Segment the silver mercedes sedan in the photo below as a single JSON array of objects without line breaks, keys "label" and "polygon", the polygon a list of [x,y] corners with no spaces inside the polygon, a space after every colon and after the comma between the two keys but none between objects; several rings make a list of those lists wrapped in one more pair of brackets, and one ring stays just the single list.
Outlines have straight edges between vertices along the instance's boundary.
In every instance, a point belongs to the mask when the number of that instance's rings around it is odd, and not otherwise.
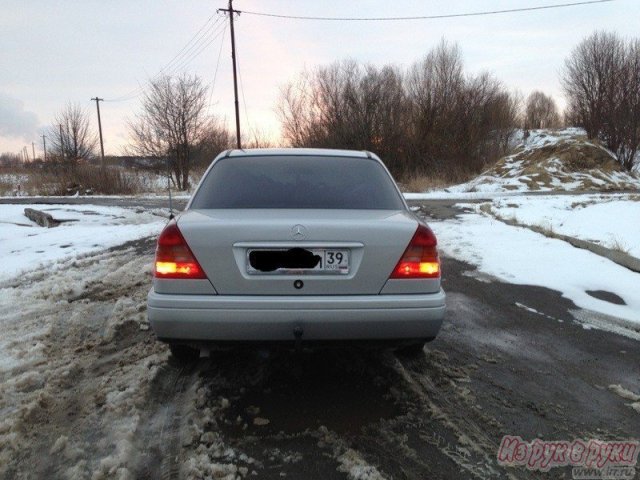
[{"label": "silver mercedes sedan", "polygon": [[169,343],[173,356],[182,361],[198,358],[201,348],[217,348],[240,343],[259,344],[270,342],[302,346],[349,341],[400,348],[408,354],[421,352],[425,342],[434,339],[441,326],[445,310],[445,294],[441,287],[441,272],[436,239],[430,228],[410,211],[388,170],[377,156],[369,152],[309,149],[255,149],[225,151],[217,157],[203,176],[184,212],[166,225],[157,242],[153,286],[148,296],[148,319],[159,340]]}]

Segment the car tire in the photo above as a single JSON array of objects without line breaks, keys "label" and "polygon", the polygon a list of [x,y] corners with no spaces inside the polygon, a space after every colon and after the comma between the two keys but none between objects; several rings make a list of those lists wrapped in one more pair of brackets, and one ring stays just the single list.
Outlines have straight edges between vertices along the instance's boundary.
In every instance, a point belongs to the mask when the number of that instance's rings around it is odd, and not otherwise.
[{"label": "car tire", "polygon": [[409,358],[415,358],[423,354],[424,348],[426,341],[416,341],[418,342],[411,343],[398,348],[395,351],[397,355]]},{"label": "car tire", "polygon": [[199,359],[200,355],[200,349],[194,348],[187,345],[179,344],[169,344],[169,346],[173,359],[179,363],[191,363],[195,362]]}]

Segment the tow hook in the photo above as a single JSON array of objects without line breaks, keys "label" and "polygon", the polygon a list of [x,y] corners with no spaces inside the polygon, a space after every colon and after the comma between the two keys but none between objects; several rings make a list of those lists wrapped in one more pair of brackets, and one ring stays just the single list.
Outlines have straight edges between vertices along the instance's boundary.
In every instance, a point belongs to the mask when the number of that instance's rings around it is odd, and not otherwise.
[{"label": "tow hook", "polygon": [[301,350],[302,338],[304,332],[302,327],[301,326],[298,326],[294,327],[293,332],[295,340],[295,349],[297,353]]}]

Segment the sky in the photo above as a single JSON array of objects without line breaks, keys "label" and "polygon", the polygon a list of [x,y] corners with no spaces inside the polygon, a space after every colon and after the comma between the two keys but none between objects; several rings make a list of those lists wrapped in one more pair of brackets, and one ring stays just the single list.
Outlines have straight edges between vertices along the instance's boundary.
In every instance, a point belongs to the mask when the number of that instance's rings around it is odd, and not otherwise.
[{"label": "sky", "polygon": [[[377,66],[392,64],[408,69],[443,38],[460,46],[468,74],[489,71],[509,88],[526,94],[540,89],[564,104],[559,78],[565,59],[581,40],[596,30],[613,31],[628,39],[639,36],[640,0],[616,0],[607,3],[487,16],[390,22],[330,22],[273,18],[251,15],[249,11],[304,16],[378,17],[440,15],[558,4],[577,0],[364,0],[348,2],[337,0],[234,0],[234,8],[247,11],[235,20],[236,45],[241,82],[240,99],[242,129],[256,131],[277,142],[280,134],[276,108],[281,88],[303,71],[348,58]],[[233,84],[228,20],[215,10],[228,6],[225,0],[0,0],[0,152],[17,152],[35,141],[36,157],[42,154],[42,135],[54,122],[55,116],[69,101],[85,107],[96,130],[95,95],[106,100],[100,105],[106,154],[123,154],[129,140],[127,124],[140,110],[140,88],[160,72],[197,74],[210,88],[210,111],[234,128]],[[188,43],[200,30],[199,42]]]}]

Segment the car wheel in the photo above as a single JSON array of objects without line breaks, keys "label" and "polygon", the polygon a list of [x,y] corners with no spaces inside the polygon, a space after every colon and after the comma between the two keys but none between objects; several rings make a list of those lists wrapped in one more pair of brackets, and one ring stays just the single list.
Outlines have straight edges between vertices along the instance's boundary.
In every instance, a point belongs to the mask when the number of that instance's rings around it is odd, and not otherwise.
[{"label": "car wheel", "polygon": [[405,345],[396,349],[396,354],[400,356],[406,357],[413,358],[417,357],[422,354],[426,341],[420,341]]},{"label": "car wheel", "polygon": [[200,350],[196,348],[191,347],[187,345],[179,344],[170,344],[169,346],[172,356],[177,362],[182,363],[190,363],[195,362],[199,359],[200,355]]}]

